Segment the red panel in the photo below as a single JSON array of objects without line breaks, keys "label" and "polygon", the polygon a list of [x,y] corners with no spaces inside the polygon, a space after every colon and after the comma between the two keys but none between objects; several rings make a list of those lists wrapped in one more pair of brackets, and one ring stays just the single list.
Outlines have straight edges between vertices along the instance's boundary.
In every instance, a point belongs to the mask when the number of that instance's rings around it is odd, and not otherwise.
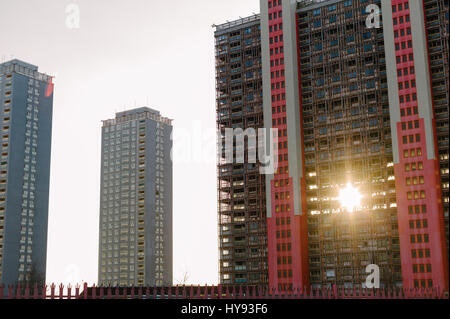
[{"label": "red panel", "polygon": [[[284,147],[278,150],[283,160],[278,162],[281,170],[277,173],[271,183],[272,217],[268,219],[267,225],[268,233],[268,248],[269,284],[272,289],[288,290],[309,286],[309,273],[306,214],[299,216],[294,216],[294,200],[298,195],[293,193],[293,177],[284,169],[290,166],[288,160],[284,159],[288,153],[288,149]],[[286,93],[285,86],[280,84],[286,82],[282,71],[284,71],[284,51],[284,47],[283,30],[279,27],[283,22],[283,18],[278,15],[282,10],[281,1],[276,1],[277,5],[269,8],[269,17],[271,14],[273,19],[269,19],[269,26],[273,30],[268,34],[272,42],[268,45],[273,52],[269,59],[274,62],[271,66],[271,73],[279,71],[279,77],[273,76],[271,82],[274,86],[270,94],[275,97],[272,106],[276,111],[271,119],[275,121],[273,127],[282,131],[287,130],[287,125],[283,120],[287,115],[286,110],[282,108],[286,106],[286,100],[282,98]],[[278,142],[283,145],[289,139],[283,133]],[[305,195],[303,195],[303,212],[306,212],[306,206]],[[305,182],[301,181],[302,193],[305,194]],[[288,192],[290,198],[285,198]],[[273,4],[274,0],[268,2]],[[288,186],[285,181],[289,181]]]},{"label": "red panel", "polygon": [[[425,126],[424,120],[419,115],[417,102],[412,96],[419,90],[424,90],[428,88],[417,88],[410,85],[406,90],[405,83],[411,84],[415,77],[415,72],[411,73],[411,67],[414,67],[414,61],[409,59],[409,55],[413,53],[413,47],[408,45],[402,48],[402,43],[412,42],[412,36],[406,32],[411,25],[406,19],[410,9],[404,9],[405,0],[393,0],[392,4],[397,10],[393,14],[393,19],[397,19],[397,24],[394,24],[394,32],[398,31],[398,36],[393,38],[397,45],[396,56],[402,60],[397,63],[397,73],[400,69],[402,74],[398,75],[400,108],[403,112],[401,121],[397,126],[400,163],[394,166],[395,173],[402,269],[404,287],[412,288],[418,285],[423,288],[431,285],[448,290],[448,261],[445,238],[442,198],[440,179],[439,163],[436,150],[435,159],[428,159]],[[435,147],[437,145],[434,119],[433,122],[433,136]],[[399,11],[398,3],[404,7]],[[400,30],[405,30],[404,36],[401,35]],[[403,56],[407,56],[407,62],[403,61]],[[427,226],[423,225],[423,220],[427,220]],[[414,249],[417,257],[412,257]],[[426,250],[431,253],[427,258]],[[403,73],[406,68],[408,74]],[[399,22],[402,16],[403,23]],[[418,135],[421,140],[416,140]],[[422,210],[425,205],[426,211]]]}]

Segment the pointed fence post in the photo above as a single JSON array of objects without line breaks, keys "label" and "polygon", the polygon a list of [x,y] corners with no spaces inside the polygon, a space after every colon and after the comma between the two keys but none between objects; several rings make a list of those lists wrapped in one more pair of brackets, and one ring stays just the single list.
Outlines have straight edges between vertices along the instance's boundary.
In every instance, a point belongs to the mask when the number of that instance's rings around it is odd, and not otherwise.
[{"label": "pointed fence post", "polygon": [[67,289],[67,299],[70,300],[72,299],[72,288],[71,284],[68,284]]},{"label": "pointed fence post", "polygon": [[92,292],[91,296],[92,294],[92,299],[95,299],[93,300],[97,299],[97,289],[96,284],[93,284],[92,287]]},{"label": "pointed fence post", "polygon": [[65,285],[61,284],[59,286],[59,298],[60,300],[64,299],[64,286]]},{"label": "pointed fence post", "polygon": [[220,284],[218,284],[218,288],[217,295],[218,299],[222,299],[222,285]]},{"label": "pointed fence post", "polygon": [[163,300],[165,299],[165,288],[161,286],[160,289],[160,299]]},{"label": "pointed fence post", "polygon": [[30,299],[30,287],[28,282],[27,281],[25,288],[25,293],[24,295],[25,299]]},{"label": "pointed fence post", "polygon": [[217,286],[213,285],[211,287],[211,299],[217,299],[216,291],[216,287]]},{"label": "pointed fence post", "polygon": [[78,283],[75,287],[75,298],[78,299],[79,299],[79,296],[80,286]]},{"label": "pointed fence post", "polygon": [[21,287],[20,282],[16,287],[16,292],[15,290],[16,294],[15,299],[20,299],[21,297]]},{"label": "pointed fence post", "polygon": [[55,299],[55,290],[56,286],[53,282],[50,287],[50,292],[51,296],[50,294],[51,299]]},{"label": "pointed fence post", "polygon": [[88,299],[88,290],[87,292],[88,288],[88,284],[86,283],[84,283],[83,286],[83,299],[86,299],[84,300]]},{"label": "pointed fence post", "polygon": [[109,285],[107,288],[107,299],[112,299],[112,287]]}]

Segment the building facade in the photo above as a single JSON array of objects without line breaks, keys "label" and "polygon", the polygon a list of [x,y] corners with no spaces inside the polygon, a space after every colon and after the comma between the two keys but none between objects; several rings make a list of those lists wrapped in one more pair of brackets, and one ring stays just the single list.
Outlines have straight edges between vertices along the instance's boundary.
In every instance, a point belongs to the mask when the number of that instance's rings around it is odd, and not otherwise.
[{"label": "building facade", "polygon": [[[350,287],[365,285],[368,274],[366,267],[373,264],[379,266],[381,286],[428,287],[448,288],[448,143],[448,1],[431,1],[329,0],[325,1],[261,0],[261,43],[264,128],[278,128],[278,170],[274,175],[265,175],[269,281],[271,287],[283,290],[306,286],[322,287],[334,284]],[[350,197],[361,197],[358,204],[348,209],[341,196],[351,190]]]},{"label": "building facade", "polygon": [[[437,68],[431,63],[430,52],[445,54],[442,45],[438,46],[431,40],[443,36],[433,32],[428,36],[426,19],[432,19],[429,13],[433,11],[439,13],[439,6],[425,8],[424,1],[400,1],[382,2],[384,34],[389,91],[389,105],[391,121],[393,152],[396,183],[403,283],[407,287],[419,287],[423,288],[437,286],[448,290],[448,254],[443,205],[443,188],[442,181],[446,178],[441,176],[440,153],[446,147],[448,153],[448,136],[446,146],[440,134],[438,143],[436,112],[434,101],[442,91],[445,78],[442,59]],[[447,101],[447,129],[448,127],[448,99]],[[448,22],[447,31],[443,28],[440,30],[448,33]],[[440,22],[436,18],[432,22]]]},{"label": "building facade", "polygon": [[[250,164],[248,160],[249,151],[256,146],[245,142],[244,149],[245,163],[236,162],[236,142],[232,162],[227,162],[224,150],[218,156],[218,192],[219,248],[220,258],[219,262],[220,284],[268,284],[267,246],[265,176],[259,174],[260,166],[259,162]],[[226,129],[240,130],[247,132],[252,129],[256,131],[264,126],[262,102],[261,45],[260,39],[261,35],[259,15],[246,18],[216,26],[215,36],[216,54],[216,93],[217,127],[223,147],[226,137]]]},{"label": "building facade", "polygon": [[442,201],[444,209],[444,216],[446,235],[447,249],[449,249],[449,186],[449,116],[449,58],[449,2],[442,0],[425,0],[424,5],[427,36],[428,51],[430,67],[431,84],[436,130],[438,154],[440,165],[441,186],[442,194]]},{"label": "building facade", "polygon": [[115,114],[115,119],[103,121],[102,134],[101,194],[100,211],[99,284],[125,287],[130,286],[172,286],[173,253],[172,232],[172,162],[171,158],[172,142],[172,120],[161,116],[158,111],[145,107]]},{"label": "building facade", "polygon": [[53,85],[51,77],[38,72],[38,67],[18,60],[14,60],[0,64],[0,124],[1,138],[0,151],[1,155],[0,172],[0,284],[9,285],[26,282],[35,283],[45,283],[46,273],[47,243],[49,188],[52,127],[53,101]]}]

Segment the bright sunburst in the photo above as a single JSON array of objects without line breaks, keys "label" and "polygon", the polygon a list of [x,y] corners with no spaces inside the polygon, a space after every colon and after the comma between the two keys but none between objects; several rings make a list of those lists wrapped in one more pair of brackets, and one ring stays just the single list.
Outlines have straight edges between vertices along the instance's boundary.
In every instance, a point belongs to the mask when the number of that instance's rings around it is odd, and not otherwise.
[{"label": "bright sunburst", "polygon": [[355,188],[349,183],[350,184],[347,184],[346,188],[340,190],[339,196],[338,198],[340,202],[342,207],[346,209],[348,212],[352,212],[357,208],[361,206],[361,202],[362,196],[359,191],[359,190]]}]

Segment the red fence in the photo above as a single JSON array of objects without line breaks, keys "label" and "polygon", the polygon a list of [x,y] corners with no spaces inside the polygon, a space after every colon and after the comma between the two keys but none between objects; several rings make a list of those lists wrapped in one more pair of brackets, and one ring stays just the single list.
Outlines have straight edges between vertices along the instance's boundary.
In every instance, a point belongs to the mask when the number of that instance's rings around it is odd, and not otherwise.
[{"label": "red fence", "polygon": [[16,286],[0,287],[0,299],[58,299],[62,300],[75,299],[448,299],[449,295],[438,288],[418,289],[384,288],[376,289],[332,287],[319,289],[309,288],[297,289],[293,291],[281,292],[270,290],[266,287],[250,286],[186,286],[164,287],[132,287],[126,288],[98,287],[94,286],[90,287],[85,283],[82,288],[79,284],[74,287],[61,285],[57,286],[53,284],[42,287]]}]

